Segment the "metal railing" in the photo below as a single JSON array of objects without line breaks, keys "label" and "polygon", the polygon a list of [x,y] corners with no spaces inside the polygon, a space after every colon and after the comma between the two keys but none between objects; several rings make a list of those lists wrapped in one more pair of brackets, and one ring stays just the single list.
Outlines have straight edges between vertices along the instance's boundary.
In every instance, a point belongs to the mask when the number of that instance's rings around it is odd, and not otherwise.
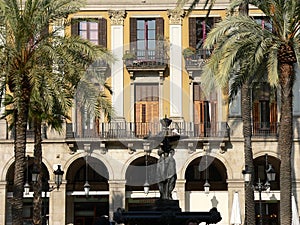
[{"label": "metal railing", "polygon": [[196,53],[188,57],[185,57],[185,63],[186,69],[193,68],[198,68],[204,65],[204,64],[211,54],[212,50],[208,49],[200,49],[196,50]]},{"label": "metal railing", "polygon": [[278,136],[278,127],[279,123],[277,122],[253,122],[253,136]]},{"label": "metal railing", "polygon": [[[67,126],[66,138],[104,138],[108,139],[121,138],[145,138],[145,137],[158,135],[163,129],[160,123],[155,123],[147,122],[149,123],[137,122],[111,122],[107,123],[99,123],[92,129],[83,129],[79,131],[73,131],[72,123],[68,123]],[[191,122],[184,122],[176,123],[178,122],[173,122],[170,127],[169,132],[172,133],[172,132],[190,137],[229,137],[230,129],[227,122],[203,123],[198,124]]]},{"label": "metal railing", "polygon": [[126,58],[124,59],[126,67],[148,67],[163,66],[167,64],[168,64],[168,59],[167,55],[163,49],[158,49],[160,50],[144,50],[126,51],[124,55],[124,58],[126,54],[132,56],[131,58]]}]

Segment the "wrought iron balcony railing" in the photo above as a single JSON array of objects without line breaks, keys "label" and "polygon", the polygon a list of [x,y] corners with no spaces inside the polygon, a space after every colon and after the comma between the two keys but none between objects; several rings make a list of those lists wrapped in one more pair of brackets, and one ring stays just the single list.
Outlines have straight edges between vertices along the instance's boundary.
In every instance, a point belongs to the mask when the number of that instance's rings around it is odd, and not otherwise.
[{"label": "wrought iron balcony railing", "polygon": [[164,68],[168,63],[168,59],[167,55],[163,49],[158,49],[160,50],[144,50],[126,51],[123,57],[124,62],[128,70],[129,69],[140,69],[155,68],[159,69],[160,68]]},{"label": "wrought iron balcony railing", "polygon": [[253,136],[278,136],[278,122],[254,122],[253,125]]},{"label": "wrought iron balcony railing", "polygon": [[[84,129],[79,131],[73,132],[72,124],[67,124],[67,129],[66,138],[103,138],[107,139],[122,138],[144,138],[150,135],[158,135],[163,129],[160,123],[153,123],[131,122],[112,122],[108,123],[100,123],[92,129]],[[198,124],[190,122],[183,122],[179,123],[172,123],[170,127],[170,133],[172,131],[191,138],[204,137],[229,137],[229,127],[227,122],[206,123],[200,123]]]},{"label": "wrought iron balcony railing", "polygon": [[212,50],[206,49],[197,49],[194,55],[184,57],[185,61],[185,66],[187,71],[194,70],[200,70],[203,66],[211,54]]}]

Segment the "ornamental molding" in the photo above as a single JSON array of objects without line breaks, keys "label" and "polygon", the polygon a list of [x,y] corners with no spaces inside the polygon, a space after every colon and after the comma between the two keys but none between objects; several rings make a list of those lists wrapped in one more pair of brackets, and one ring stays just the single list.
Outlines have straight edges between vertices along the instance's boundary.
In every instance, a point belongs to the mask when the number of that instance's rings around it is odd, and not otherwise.
[{"label": "ornamental molding", "polygon": [[169,19],[169,24],[178,25],[182,25],[182,22],[185,15],[185,11],[182,9],[176,8],[174,9],[168,9],[167,11]]},{"label": "ornamental molding", "polygon": [[108,10],[108,14],[111,20],[111,25],[124,25],[124,20],[126,16],[126,14],[125,10]]}]

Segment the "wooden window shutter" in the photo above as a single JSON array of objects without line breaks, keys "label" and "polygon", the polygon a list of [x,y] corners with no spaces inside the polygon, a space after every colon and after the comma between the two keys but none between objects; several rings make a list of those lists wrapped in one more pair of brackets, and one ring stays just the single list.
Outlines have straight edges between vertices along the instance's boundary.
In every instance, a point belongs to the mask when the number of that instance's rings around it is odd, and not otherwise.
[{"label": "wooden window shutter", "polygon": [[105,18],[101,18],[100,20],[99,18],[98,26],[98,30],[99,34],[98,35],[99,41],[99,45],[103,46],[103,47],[107,48],[107,20]]},{"label": "wooden window shutter", "polygon": [[136,44],[137,40],[137,19],[135,18],[130,18],[130,50],[136,50],[137,48],[137,42]]},{"label": "wooden window shutter", "polygon": [[196,38],[196,18],[192,17],[194,18],[189,18],[189,46],[195,48],[196,48],[197,41]]},{"label": "wooden window shutter", "polygon": [[201,94],[200,85],[198,84],[194,84],[193,89],[193,93],[194,97],[193,95],[194,101],[199,101],[201,96]]},{"label": "wooden window shutter", "polygon": [[74,36],[79,34],[79,28],[78,25],[79,27],[79,22],[77,22],[74,20],[72,20],[71,23],[71,34],[74,35]]},{"label": "wooden window shutter", "polygon": [[163,40],[164,38],[164,22],[163,18],[156,18],[155,24],[156,28],[156,40]]}]

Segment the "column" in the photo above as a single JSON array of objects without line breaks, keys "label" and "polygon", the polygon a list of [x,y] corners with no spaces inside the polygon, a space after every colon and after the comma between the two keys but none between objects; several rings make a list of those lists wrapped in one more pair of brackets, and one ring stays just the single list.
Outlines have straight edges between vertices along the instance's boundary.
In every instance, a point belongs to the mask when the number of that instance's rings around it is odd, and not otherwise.
[{"label": "column", "polygon": [[125,188],[126,180],[110,180],[108,181],[109,185],[109,215],[111,220],[113,217],[113,213],[119,208],[125,208],[125,203],[126,195]]},{"label": "column", "polygon": [[5,181],[1,181],[0,184],[0,224],[5,224],[6,204],[7,199],[6,198],[6,186],[7,182]]},{"label": "column", "polygon": [[245,199],[244,184],[244,180],[242,179],[229,179],[227,180],[228,186],[228,207],[229,205],[228,212],[228,221],[223,221],[224,223],[228,222],[228,224],[230,224],[231,210],[232,212],[233,197],[235,192],[238,192],[239,196],[240,207],[241,211],[242,221],[244,221],[245,216],[245,212],[244,208],[245,204]]},{"label": "column", "polygon": [[116,119],[120,118],[124,118],[124,104],[123,100],[124,80],[123,60],[122,59],[124,50],[123,45],[124,39],[123,34],[124,36],[124,27],[123,29],[125,14],[125,10],[109,10],[108,12],[111,20],[111,48],[112,52],[116,59],[116,61],[112,64],[111,68],[112,84],[112,92],[113,90],[112,99],[112,104],[114,109],[116,113]]},{"label": "column", "polygon": [[178,9],[174,9],[172,10],[168,10],[169,21],[170,41],[170,118],[183,118],[182,111],[182,46],[181,48],[182,42],[182,20],[184,16],[184,10]]},{"label": "column", "polygon": [[159,71],[159,118],[163,118],[164,117],[163,104],[164,97],[162,96],[164,96],[163,89],[163,83],[164,79],[163,75],[163,71]]},{"label": "column", "polygon": [[[5,139],[7,138],[7,134],[8,130],[7,127],[7,123],[5,119],[0,119],[0,139]],[[2,98],[0,108],[0,116],[2,116],[4,114],[5,110],[5,105],[4,107],[3,103],[5,96],[5,91],[2,96]]]},{"label": "column", "polygon": [[182,211],[184,212],[186,210],[185,207],[185,186],[186,180],[184,179],[177,179],[176,183],[176,187],[177,197],[179,201],[179,205]]},{"label": "column", "polygon": [[[65,224],[66,222],[66,182],[64,182],[60,185],[59,190],[53,190],[51,193],[50,191],[49,202],[49,225],[58,225]],[[54,182],[51,182],[50,185],[56,187],[56,183],[55,185]]]}]

